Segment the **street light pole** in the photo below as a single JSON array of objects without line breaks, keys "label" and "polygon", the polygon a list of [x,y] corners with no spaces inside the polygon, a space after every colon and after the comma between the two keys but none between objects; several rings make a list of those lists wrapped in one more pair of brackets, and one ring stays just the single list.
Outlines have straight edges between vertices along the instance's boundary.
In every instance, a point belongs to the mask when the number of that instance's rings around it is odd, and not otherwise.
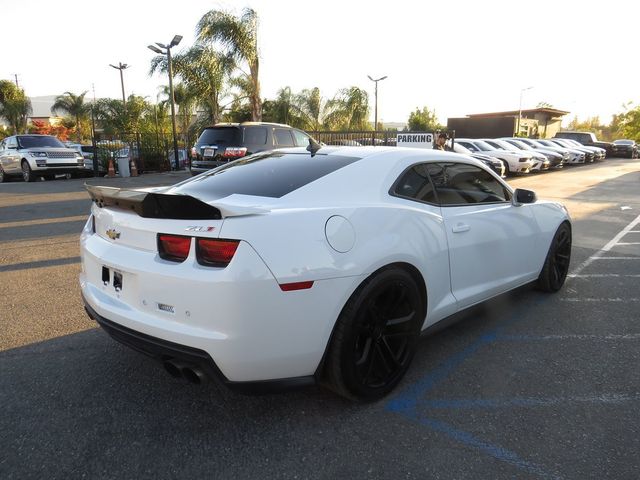
[{"label": "street light pole", "polygon": [[172,129],[174,153],[174,169],[179,171],[179,161],[176,126],[175,109],[175,103],[172,76],[173,78],[172,65],[171,48],[178,45],[183,37],[179,35],[175,35],[171,42],[167,45],[156,43],[157,47],[153,45],[149,45],[148,48],[156,53],[160,54],[167,55],[170,97],[172,124]]},{"label": "street light pole", "polygon": [[375,104],[374,125],[374,131],[378,132],[377,131],[378,121],[378,82],[383,80],[387,78],[387,76],[383,76],[383,77],[377,79],[373,79],[369,74],[368,78],[375,83]]},{"label": "street light pole", "polygon": [[123,105],[126,110],[126,101],[124,85],[123,76],[123,70],[129,68],[129,65],[119,62],[118,66],[116,66],[112,64],[110,64],[111,67],[120,71],[121,86],[122,92]]},{"label": "street light pole", "polygon": [[519,112],[518,117],[516,132],[515,136],[519,136],[520,132],[520,127],[522,115],[522,105],[523,93],[528,90],[529,90],[535,87],[531,86],[530,87],[524,88],[520,90]]}]

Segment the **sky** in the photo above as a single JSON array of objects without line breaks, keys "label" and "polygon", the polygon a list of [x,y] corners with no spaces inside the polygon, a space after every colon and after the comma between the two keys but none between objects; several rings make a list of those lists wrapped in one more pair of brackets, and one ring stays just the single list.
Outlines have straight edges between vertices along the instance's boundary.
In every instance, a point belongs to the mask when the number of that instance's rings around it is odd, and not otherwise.
[{"label": "sky", "polygon": [[177,50],[193,45],[196,22],[210,9],[224,9],[239,13],[247,5],[259,13],[260,78],[263,98],[273,98],[281,87],[290,86],[294,92],[318,86],[324,98],[332,97],[341,88],[356,86],[369,91],[373,116],[373,83],[366,77],[389,77],[378,85],[378,118],[384,122],[406,122],[411,111],[425,106],[435,110],[440,121],[472,113],[517,110],[522,93],[522,108],[533,108],[541,101],[584,119],[596,115],[606,122],[629,101],[640,104],[640,3],[631,1],[539,0],[534,2],[454,0],[436,2],[400,0],[393,2],[348,0],[298,1],[258,0],[228,1],[174,0],[93,2],[69,0],[1,0],[4,45],[0,65],[0,78],[12,80],[17,73],[19,84],[30,97],[88,91],[87,96],[108,97],[121,98],[119,72],[108,65],[120,62],[131,65],[124,73],[126,95],[133,93],[156,100],[160,85],[168,83],[164,75],[149,76],[150,59],[155,55],[145,47],[154,42],[168,43],[176,33],[184,37]]}]

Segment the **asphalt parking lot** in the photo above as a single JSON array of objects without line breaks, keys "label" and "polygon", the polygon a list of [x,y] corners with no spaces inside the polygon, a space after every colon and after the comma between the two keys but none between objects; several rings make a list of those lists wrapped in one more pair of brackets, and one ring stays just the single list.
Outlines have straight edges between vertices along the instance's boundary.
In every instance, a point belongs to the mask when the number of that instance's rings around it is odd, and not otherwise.
[{"label": "asphalt parking lot", "polygon": [[[354,405],[318,388],[267,396],[242,396],[211,383],[199,387],[169,377],[157,364],[110,339],[87,318],[80,299],[78,238],[91,204],[80,179],[26,184],[18,181],[0,185],[0,372],[0,478],[268,478],[607,479],[636,479],[640,470],[640,313],[640,160],[614,159],[600,163],[508,180],[515,186],[537,190],[538,196],[565,202],[574,220],[571,276],[559,294],[547,295],[525,287],[460,315],[455,324],[424,338],[409,373],[398,389],[380,403]],[[109,186],[172,184],[187,176],[183,173],[145,175],[137,179],[90,179]]]}]

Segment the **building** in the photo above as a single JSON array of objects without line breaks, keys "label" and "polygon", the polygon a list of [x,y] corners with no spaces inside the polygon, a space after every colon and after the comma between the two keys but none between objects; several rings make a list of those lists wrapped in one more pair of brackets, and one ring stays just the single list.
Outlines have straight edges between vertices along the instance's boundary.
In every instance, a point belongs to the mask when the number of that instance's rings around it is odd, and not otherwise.
[{"label": "building", "polygon": [[29,118],[29,122],[33,122],[34,120],[43,122],[47,125],[58,126],[62,118],[53,114],[51,108],[55,102],[56,96],[46,96],[30,97],[32,108],[32,113]]},{"label": "building", "polygon": [[516,135],[537,138],[552,138],[561,128],[562,118],[571,112],[544,107],[532,109],[487,113],[471,114],[461,118],[449,118],[447,122],[447,128],[455,131],[456,137],[485,138],[493,138]]}]

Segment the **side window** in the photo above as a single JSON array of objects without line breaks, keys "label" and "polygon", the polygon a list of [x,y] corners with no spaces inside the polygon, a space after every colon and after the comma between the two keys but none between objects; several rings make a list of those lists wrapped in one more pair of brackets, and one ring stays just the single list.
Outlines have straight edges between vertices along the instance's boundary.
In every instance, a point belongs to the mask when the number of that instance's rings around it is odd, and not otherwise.
[{"label": "side window", "polygon": [[17,149],[17,139],[14,137],[7,139],[6,147],[8,148]]},{"label": "side window", "polygon": [[244,140],[245,144],[254,145],[265,145],[267,142],[267,129],[263,127],[252,127],[244,129]]},{"label": "side window", "polygon": [[297,146],[306,147],[309,145],[309,136],[306,134],[298,130],[293,130],[293,133],[295,140]]},{"label": "side window", "polygon": [[286,147],[293,147],[294,145],[293,139],[290,130],[285,129],[277,128],[273,130],[276,141],[277,146]]},{"label": "side window", "polygon": [[5,148],[5,142],[4,140],[0,142],[0,151],[4,150]]},{"label": "side window", "polygon": [[437,199],[435,195],[433,184],[429,178],[430,170],[437,171],[440,167],[436,164],[420,164],[412,167],[404,173],[396,183],[392,193],[397,196],[423,202],[437,204]]},{"label": "side window", "polygon": [[510,201],[511,195],[508,189],[488,172],[476,166],[463,163],[452,163],[439,163],[437,171],[431,169],[429,173],[434,184],[439,201],[442,206],[472,204],[493,203]]}]

